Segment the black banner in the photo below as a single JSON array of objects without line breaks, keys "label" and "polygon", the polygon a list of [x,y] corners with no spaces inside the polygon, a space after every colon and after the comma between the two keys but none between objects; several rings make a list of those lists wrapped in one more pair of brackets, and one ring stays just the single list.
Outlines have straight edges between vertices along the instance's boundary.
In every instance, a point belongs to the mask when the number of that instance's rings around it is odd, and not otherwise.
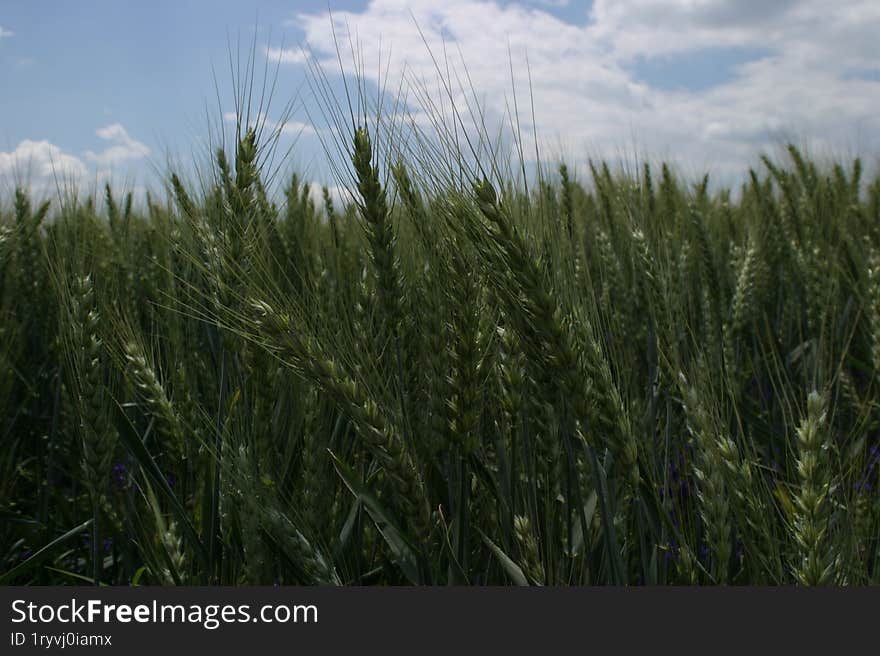
[{"label": "black banner", "polygon": [[735,648],[753,650],[808,648],[838,650],[873,644],[880,590],[868,589],[735,588],[731,589],[667,588],[540,588],[524,589],[500,588],[66,588],[0,587],[4,623],[0,654],[59,653],[192,654],[194,649],[213,654],[239,654],[244,651],[296,653],[336,653],[343,648],[373,653],[538,653],[575,649],[576,654],[604,648],[627,654],[634,649],[706,651]]}]

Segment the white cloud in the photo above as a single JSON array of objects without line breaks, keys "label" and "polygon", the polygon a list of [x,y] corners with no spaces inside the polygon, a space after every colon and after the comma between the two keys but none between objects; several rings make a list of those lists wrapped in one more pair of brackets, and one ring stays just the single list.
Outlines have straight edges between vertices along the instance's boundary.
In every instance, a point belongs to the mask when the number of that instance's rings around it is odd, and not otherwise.
[{"label": "white cloud", "polygon": [[282,134],[293,136],[304,134],[314,133],[315,131],[311,125],[297,120],[287,120],[281,128]]},{"label": "white cloud", "polygon": [[[304,134],[315,133],[314,128],[309,124],[289,118],[282,122],[270,119],[264,113],[257,117],[251,117],[252,123],[255,121],[265,129],[272,133],[280,130],[281,134],[295,137]],[[222,117],[226,123],[235,124],[237,119],[236,112],[225,112]]]},{"label": "white cloud", "polygon": [[266,57],[270,60],[274,62],[297,64],[305,63],[307,59],[305,52],[301,49],[297,48],[288,48],[284,49],[270,47],[266,49]]},{"label": "white cloud", "polygon": [[85,152],[85,158],[101,167],[110,167],[123,162],[140,159],[149,156],[150,150],[145,144],[132,138],[121,124],[115,123],[96,130],[96,136],[104,141],[108,141],[112,144],[98,153],[90,150]]},{"label": "white cloud", "polygon": [[[352,202],[351,189],[341,186],[333,184],[326,185],[336,213],[341,212],[348,204]],[[309,197],[318,209],[324,210],[323,183],[314,180],[309,183]]]},{"label": "white cloud", "polygon": [[[0,152],[0,186],[0,191],[9,191],[9,185],[27,184],[34,193],[51,193],[59,189],[64,190],[90,191],[101,186],[106,182],[121,181],[114,173],[114,165],[134,162],[148,156],[151,151],[145,145],[131,137],[121,124],[112,124],[96,130],[96,137],[111,144],[100,152],[86,151],[82,157],[66,151],[48,140],[22,140],[12,151]],[[120,173],[124,176],[131,172],[123,169]]]},{"label": "white cloud", "polygon": [[0,38],[5,38],[12,37],[14,36],[14,32],[4,28],[1,24],[0,26]]},{"label": "white cloud", "polygon": [[20,176],[25,178],[56,179],[62,180],[83,176],[87,171],[87,167],[80,159],[73,155],[64,152],[57,146],[46,140],[37,141],[31,140],[24,140],[13,150],[9,152],[0,152],[0,177],[13,177]]},{"label": "white cloud", "polygon": [[800,59],[802,64],[836,68],[877,62],[875,35],[880,23],[880,5],[872,0],[850,0],[831,9],[826,3],[815,0],[739,0],[735,3],[724,0],[596,0],[591,15],[590,35],[599,38],[620,57],[649,56],[692,51],[699,48],[736,47],[771,48],[791,60]]},{"label": "white cloud", "polygon": [[[372,0],[362,12],[334,12],[331,19],[350,74],[358,68],[344,50],[355,43],[366,77],[396,91],[401,80],[428,81],[432,102],[439,102],[435,56],[445,76],[444,52],[452,65],[452,78],[467,75],[489,115],[501,118],[512,110],[511,61],[514,71],[521,124],[530,131],[529,76],[538,131],[546,144],[565,144],[568,156],[597,155],[612,157],[630,144],[651,155],[672,155],[698,168],[710,166],[716,171],[738,171],[762,148],[784,135],[847,147],[853,143],[855,125],[868,141],[861,144],[866,149],[877,149],[879,128],[880,83],[851,76],[853,70],[877,70],[876,34],[880,31],[880,4],[873,0],[854,0],[832,8],[818,0],[741,0],[596,0],[582,24],[569,23],[539,8],[472,0]],[[754,60],[735,68],[733,79],[719,78],[717,84],[701,90],[667,91],[637,80],[630,68],[639,57],[698,56],[706,49],[722,47],[756,52]],[[330,15],[299,13],[293,22],[304,31],[308,46],[329,73],[338,69]],[[300,50],[268,50],[270,58],[299,63],[305,60]],[[456,101],[462,109],[466,94],[456,93]]]}]

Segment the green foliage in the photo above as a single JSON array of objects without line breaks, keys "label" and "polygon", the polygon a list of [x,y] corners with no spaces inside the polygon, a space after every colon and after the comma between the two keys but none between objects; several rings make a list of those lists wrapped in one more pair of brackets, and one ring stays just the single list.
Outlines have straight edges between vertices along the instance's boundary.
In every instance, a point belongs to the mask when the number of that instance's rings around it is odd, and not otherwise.
[{"label": "green foliage", "polygon": [[766,160],[737,196],[681,181],[667,165],[629,177],[593,162],[591,186],[582,186],[566,165],[530,193],[483,179],[445,185],[396,153],[383,161],[378,134],[352,128],[352,204],[345,206],[324,187],[317,207],[306,184],[293,175],[279,207],[268,192],[257,130],[247,128],[230,156],[216,153],[214,185],[200,192],[171,174],[166,206],[150,199],[145,209],[105,188],[103,206],[89,202],[34,209],[25,190],[16,191],[12,214],[0,214],[0,565],[4,583],[62,583],[68,575],[112,584],[864,584],[880,582],[880,402],[880,234],[877,227],[880,180],[863,182],[862,166],[822,168],[791,147],[789,163]]}]

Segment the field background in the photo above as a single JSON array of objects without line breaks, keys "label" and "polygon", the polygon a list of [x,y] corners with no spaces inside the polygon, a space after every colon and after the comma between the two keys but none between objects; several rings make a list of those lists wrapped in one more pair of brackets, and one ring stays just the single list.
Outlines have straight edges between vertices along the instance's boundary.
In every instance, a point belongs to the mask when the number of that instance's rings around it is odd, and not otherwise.
[{"label": "field background", "polygon": [[239,116],[235,138],[190,184],[168,170],[165,185],[142,203],[107,186],[98,197],[68,193],[43,203],[21,187],[0,207],[0,582],[138,584],[868,584],[880,580],[878,388],[880,369],[880,178],[864,179],[861,161],[816,163],[791,145],[782,159],[763,159],[732,192],[647,162],[625,170],[592,161],[589,179],[577,181],[564,164],[546,164],[526,177],[487,144],[455,141],[447,124],[433,140],[403,140],[396,122],[346,115],[328,109],[342,194],[312,189],[294,174],[279,187],[270,126]]}]

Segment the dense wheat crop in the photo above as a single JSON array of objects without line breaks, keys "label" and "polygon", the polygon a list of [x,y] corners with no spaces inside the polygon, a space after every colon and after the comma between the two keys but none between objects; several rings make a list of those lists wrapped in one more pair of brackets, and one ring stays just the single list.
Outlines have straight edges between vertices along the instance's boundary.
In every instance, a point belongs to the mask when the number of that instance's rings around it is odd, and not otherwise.
[{"label": "dense wheat crop", "polygon": [[580,182],[563,165],[527,189],[506,177],[441,173],[441,164],[381,155],[375,130],[354,127],[345,137],[352,175],[347,205],[324,190],[324,202],[293,175],[282,198],[268,192],[257,133],[243,125],[233,152],[219,151],[201,189],[169,173],[166,198],[141,207],[107,187],[102,202],[67,200],[36,206],[24,189],[4,201],[0,222],[0,574],[3,583],[208,584],[862,584],[880,581],[880,394],[880,180],[863,181],[860,163],[818,166],[792,147],[784,160],[764,160],[735,195],[688,182],[663,165],[626,174],[597,162]]}]

